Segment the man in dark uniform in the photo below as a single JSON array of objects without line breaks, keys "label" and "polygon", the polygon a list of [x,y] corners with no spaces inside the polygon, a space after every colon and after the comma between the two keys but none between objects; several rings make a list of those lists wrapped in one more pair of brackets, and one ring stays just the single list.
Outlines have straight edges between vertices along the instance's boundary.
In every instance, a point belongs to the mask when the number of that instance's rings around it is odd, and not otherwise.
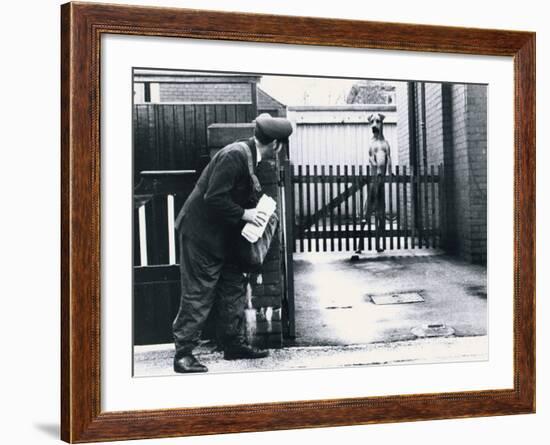
[{"label": "man in dark uniform", "polygon": [[200,338],[200,334],[209,313],[216,301],[218,309],[218,336],[222,342],[225,360],[265,358],[269,352],[251,347],[245,342],[244,327],[247,276],[237,265],[231,254],[231,245],[247,222],[260,225],[267,220],[267,216],[256,209],[258,197],[249,171],[247,149],[252,156],[254,169],[261,159],[273,158],[282,145],[280,141],[287,139],[293,130],[290,122],[283,118],[273,118],[265,112],[256,118],[254,138],[228,145],[215,154],[203,172],[178,215],[175,225],[179,235],[181,284],[182,288],[179,311],[173,323],[173,332],[175,344],[174,371],[179,372],[207,372],[207,367],[200,363],[192,353]]}]

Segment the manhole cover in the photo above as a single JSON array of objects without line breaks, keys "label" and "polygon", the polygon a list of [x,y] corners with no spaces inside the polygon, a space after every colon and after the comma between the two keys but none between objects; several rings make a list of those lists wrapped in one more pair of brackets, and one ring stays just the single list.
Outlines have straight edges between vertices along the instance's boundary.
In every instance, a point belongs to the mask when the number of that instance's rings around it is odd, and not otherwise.
[{"label": "manhole cover", "polygon": [[446,337],[454,335],[455,331],[452,327],[447,326],[442,323],[436,323],[434,324],[429,324],[414,328],[411,331],[415,336],[420,338],[431,337]]},{"label": "manhole cover", "polygon": [[370,297],[373,303],[378,305],[399,304],[411,303],[424,302],[424,298],[417,292],[407,292],[403,293],[395,293],[389,294],[371,295]]}]

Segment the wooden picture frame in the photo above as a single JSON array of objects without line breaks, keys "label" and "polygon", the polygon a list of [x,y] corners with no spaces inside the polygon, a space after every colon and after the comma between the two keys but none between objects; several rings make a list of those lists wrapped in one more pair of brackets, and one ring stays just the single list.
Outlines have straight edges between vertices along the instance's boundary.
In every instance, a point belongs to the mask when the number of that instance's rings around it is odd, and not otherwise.
[{"label": "wooden picture frame", "polygon": [[[61,7],[61,67],[62,153],[61,166],[62,232],[61,255],[61,333],[61,438],[70,443],[329,426],[530,413],[535,410],[535,34],[528,32],[460,28],[329,19],[97,4],[68,3]],[[324,400],[121,412],[102,412],[100,401],[100,181],[100,39],[103,34],[118,34],[259,42],[485,55],[512,56],[514,61],[515,134],[514,222],[514,389]]]}]

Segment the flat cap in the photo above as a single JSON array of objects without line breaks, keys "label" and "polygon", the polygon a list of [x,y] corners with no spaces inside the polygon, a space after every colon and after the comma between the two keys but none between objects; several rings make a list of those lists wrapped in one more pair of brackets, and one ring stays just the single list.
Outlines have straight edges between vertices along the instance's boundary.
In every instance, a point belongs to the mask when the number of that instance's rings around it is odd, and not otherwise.
[{"label": "flat cap", "polygon": [[255,127],[254,136],[263,144],[267,144],[276,139],[281,140],[287,139],[289,137],[293,130],[292,126],[289,120],[285,118],[273,117],[267,113],[261,113],[255,120]]}]

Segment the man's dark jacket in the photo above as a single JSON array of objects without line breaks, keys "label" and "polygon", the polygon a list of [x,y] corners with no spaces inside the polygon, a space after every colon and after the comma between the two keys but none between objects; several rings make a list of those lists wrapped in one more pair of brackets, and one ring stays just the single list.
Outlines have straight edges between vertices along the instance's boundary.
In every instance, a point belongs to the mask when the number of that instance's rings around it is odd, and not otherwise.
[{"label": "man's dark jacket", "polygon": [[[245,224],[242,218],[245,209],[255,207],[257,203],[257,198],[248,168],[248,159],[240,143],[234,143],[225,147],[216,153],[203,171],[194,188],[176,218],[175,227],[185,237],[190,238],[215,257],[222,259],[227,257],[235,237],[240,236],[240,231]],[[256,166],[257,153],[253,138],[243,141],[247,144],[253,159],[253,166]]]}]

